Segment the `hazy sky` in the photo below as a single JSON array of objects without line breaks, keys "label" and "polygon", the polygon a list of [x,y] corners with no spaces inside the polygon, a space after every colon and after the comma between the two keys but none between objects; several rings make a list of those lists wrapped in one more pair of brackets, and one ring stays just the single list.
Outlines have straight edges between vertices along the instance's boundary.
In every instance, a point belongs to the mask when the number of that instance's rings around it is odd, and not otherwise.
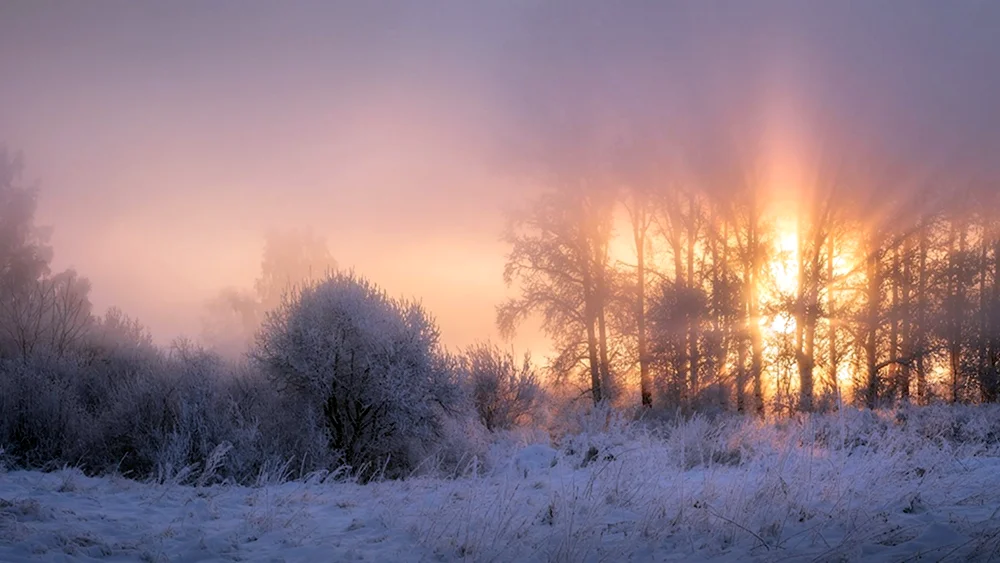
[{"label": "hazy sky", "polygon": [[584,169],[610,130],[651,130],[708,151],[732,136],[765,139],[780,135],[783,147],[834,143],[902,156],[915,162],[970,160],[987,166],[1000,157],[1000,2],[659,2],[413,2],[101,1],[0,0],[0,142],[25,152],[29,178],[41,181],[40,221],[55,226],[56,267],[73,266],[92,280],[95,306],[118,305],[150,326],[160,342],[182,333],[197,334],[202,302],[227,285],[250,287],[258,269],[264,230],[305,225],[326,236],[334,257],[396,293],[421,297],[441,323],[445,342],[462,345],[493,334],[494,307],[503,297],[503,209],[524,201],[538,164]]}]

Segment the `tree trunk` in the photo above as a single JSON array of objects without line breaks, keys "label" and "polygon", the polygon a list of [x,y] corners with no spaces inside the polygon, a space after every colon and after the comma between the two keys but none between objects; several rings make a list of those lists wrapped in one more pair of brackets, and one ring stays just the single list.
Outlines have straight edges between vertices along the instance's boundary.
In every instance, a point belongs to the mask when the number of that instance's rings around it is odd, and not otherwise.
[{"label": "tree trunk", "polygon": [[866,406],[871,409],[876,408],[878,401],[880,380],[878,370],[878,360],[877,337],[881,294],[880,289],[881,279],[879,253],[881,244],[881,239],[877,235],[872,237],[866,260],[867,285],[866,298],[867,312],[866,317],[864,347],[866,362],[867,379],[865,393]]},{"label": "tree trunk", "polygon": [[637,335],[638,359],[640,371],[640,383],[641,405],[645,407],[652,407],[652,392],[649,372],[646,336],[645,285],[645,253],[646,211],[643,207],[639,224],[633,219],[634,236],[637,255],[637,301],[636,305],[637,323]]},{"label": "tree trunk", "polygon": [[612,385],[609,362],[607,329],[606,325],[605,308],[603,302],[599,306],[597,315],[601,377],[603,394],[606,399],[613,400],[614,389]]},{"label": "tree trunk", "polygon": [[967,251],[965,225],[952,225],[950,239],[954,240],[957,234],[958,243],[957,256],[953,245],[949,245],[952,265],[950,298],[953,304],[950,314],[949,355],[952,381],[951,386],[951,402],[956,403],[960,401],[959,393],[962,377],[961,359],[964,350],[963,335],[966,296],[964,271],[965,265],[965,256]]},{"label": "tree trunk", "polygon": [[901,395],[899,358],[901,358],[900,351],[900,333],[901,283],[900,278],[901,274],[899,248],[898,244],[893,247],[890,277],[891,281],[890,293],[891,297],[890,312],[889,357],[890,361],[888,377],[892,383],[894,395]]},{"label": "tree trunk", "polygon": [[[676,355],[674,364],[673,383],[676,391],[679,395],[677,398],[682,405],[686,404],[688,397],[686,391],[687,387],[686,382],[688,365],[687,328],[685,319],[684,324],[677,327],[677,331],[671,334],[676,339],[675,343]],[[684,297],[687,284],[685,277],[684,258],[682,239],[682,232],[679,225],[680,221],[676,214],[670,216],[670,243],[673,257],[674,277],[674,294],[679,298]]]},{"label": "tree trunk", "polygon": [[640,394],[641,406],[648,408],[652,406],[652,388],[649,372],[649,361],[647,345],[646,316],[646,280],[645,251],[649,220],[648,201],[644,192],[634,191],[632,199],[633,206],[629,211],[633,234],[633,241],[635,245],[637,262],[636,271],[636,308],[637,352],[640,375]]},{"label": "tree trunk", "polygon": [[978,305],[976,334],[977,358],[976,372],[980,390],[981,400],[987,401],[990,374],[988,366],[988,317],[987,313],[988,305],[988,295],[987,280],[989,263],[988,258],[988,226],[985,217],[982,222],[982,229],[977,267],[979,301]]},{"label": "tree trunk", "polygon": [[[814,352],[817,299],[819,280],[817,274],[819,270],[820,249],[822,245],[822,224],[813,224],[811,234],[803,227],[799,227],[798,278],[796,292],[796,359],[799,375],[799,410],[810,413],[813,409],[813,396],[814,390],[813,373],[815,358]],[[824,220],[818,216],[812,219],[818,222]]]},{"label": "tree trunk", "polygon": [[898,386],[901,400],[907,403],[910,398],[911,368],[914,351],[913,349],[911,332],[912,328],[911,311],[912,275],[911,269],[912,255],[912,237],[908,235],[903,244],[903,253],[901,262],[900,309],[901,328],[900,333],[900,355],[908,360],[900,366]]},{"label": "tree trunk", "polygon": [[[688,342],[689,380],[690,396],[693,398],[698,396],[700,390],[699,371],[699,325],[700,319],[693,306],[689,308],[690,313],[688,317]],[[688,226],[686,239],[687,245],[686,260],[689,295],[693,298],[698,290],[694,266],[695,244],[697,236],[696,211],[694,196],[690,194],[689,205]]]},{"label": "tree trunk", "polygon": [[586,325],[588,344],[588,359],[591,378],[591,387],[592,397],[595,405],[599,403],[604,399],[602,385],[602,376],[598,356],[598,340],[595,331],[596,310],[590,273],[584,272],[584,321]]},{"label": "tree trunk", "polygon": [[761,417],[764,413],[764,403],[762,377],[763,373],[763,345],[760,327],[759,294],[758,286],[762,266],[757,232],[759,219],[755,202],[751,206],[750,220],[748,238],[748,247],[750,251],[750,272],[748,278],[747,296],[748,304],[748,320],[747,324],[751,343],[751,363],[750,374],[753,384],[754,410]]},{"label": "tree trunk", "polygon": [[839,315],[837,311],[837,302],[834,260],[835,252],[834,236],[830,236],[828,241],[827,260],[827,303],[829,319],[828,349],[829,379],[828,385],[833,396],[839,400],[840,395],[839,376],[839,364],[840,360],[838,346],[838,333]]},{"label": "tree trunk", "polygon": [[992,276],[989,323],[989,364],[991,383],[985,401],[994,402],[1000,400],[1000,320],[996,317],[1000,309],[1000,237],[997,233],[993,233],[992,250],[993,254],[992,261]]},{"label": "tree trunk", "polygon": [[920,405],[927,402],[927,388],[926,357],[928,344],[927,340],[928,286],[928,274],[927,267],[930,223],[926,221],[919,228],[917,267],[917,286],[916,290],[917,310],[915,317],[915,330],[914,339],[917,350],[916,366],[917,386],[917,398]]}]

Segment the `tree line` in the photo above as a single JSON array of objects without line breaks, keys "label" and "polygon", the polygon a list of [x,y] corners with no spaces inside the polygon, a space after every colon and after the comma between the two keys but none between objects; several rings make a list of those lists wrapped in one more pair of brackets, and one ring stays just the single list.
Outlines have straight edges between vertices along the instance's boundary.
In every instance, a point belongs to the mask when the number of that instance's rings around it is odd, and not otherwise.
[{"label": "tree line", "polygon": [[950,181],[902,182],[874,167],[824,170],[808,183],[793,187],[794,200],[776,201],[760,173],[716,167],[706,174],[671,175],[649,162],[625,167],[608,166],[595,173],[551,175],[543,193],[511,217],[504,239],[510,245],[503,279],[520,294],[497,307],[498,327],[509,335],[526,319],[537,318],[557,351],[548,367],[556,380],[578,384],[594,400],[689,410],[709,407],[758,414],[828,409],[847,402],[873,408],[903,402],[996,402],[1000,396],[1000,222],[991,209],[997,198],[990,185]]}]

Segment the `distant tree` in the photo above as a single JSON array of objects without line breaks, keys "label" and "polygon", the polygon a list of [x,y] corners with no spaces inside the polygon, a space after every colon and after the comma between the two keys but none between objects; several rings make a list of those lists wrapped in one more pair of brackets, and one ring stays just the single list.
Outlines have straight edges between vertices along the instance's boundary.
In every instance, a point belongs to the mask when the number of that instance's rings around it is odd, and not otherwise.
[{"label": "distant tree", "polygon": [[324,239],[308,230],[271,231],[266,237],[262,259],[260,276],[256,281],[254,286],[257,298],[262,310],[266,312],[278,306],[283,295],[289,287],[322,279],[338,267],[330,252]]},{"label": "distant tree", "polygon": [[38,280],[48,272],[48,265],[51,258],[51,249],[47,244],[47,232],[35,225],[34,219],[37,202],[37,189],[22,185],[23,163],[20,154],[12,154],[4,147],[0,145],[0,358],[24,355],[24,335],[32,328],[24,326],[23,318],[37,302],[36,287]]},{"label": "distant tree", "polygon": [[529,420],[539,405],[543,394],[540,382],[530,362],[530,355],[526,354],[519,363],[511,352],[502,350],[496,345],[481,342],[466,349],[460,359],[465,382],[469,387],[472,400],[481,421],[489,431],[510,429]]},{"label": "distant tree", "polygon": [[34,221],[37,204],[37,188],[23,185],[23,161],[20,154],[12,154],[0,144],[0,274],[7,285],[6,289],[25,287],[48,273],[48,265],[52,255],[52,249],[48,244],[49,230],[35,225]]},{"label": "distant tree", "polygon": [[262,307],[255,295],[251,292],[234,288],[225,288],[207,302],[202,321],[201,340],[208,346],[227,357],[237,357],[245,352],[261,322],[263,315]]},{"label": "distant tree", "polygon": [[432,320],[418,303],[390,298],[381,288],[351,273],[329,273],[325,278],[286,292],[277,308],[267,313],[251,355],[254,360],[279,389],[319,415],[329,436],[329,447],[339,453],[345,463],[369,476],[384,465],[397,474],[412,468],[420,456],[441,436],[444,417],[458,407],[460,391],[445,363],[439,345],[439,331]]},{"label": "distant tree", "polygon": [[234,288],[226,288],[208,302],[202,320],[202,341],[217,351],[229,356],[237,356],[245,352],[266,314],[280,304],[282,294],[294,286],[322,279],[329,273],[336,270],[337,266],[324,240],[309,230],[291,230],[287,231],[272,231],[266,235],[259,277],[255,280],[253,292]]},{"label": "distant tree", "polygon": [[104,316],[96,319],[93,332],[94,336],[94,341],[99,343],[106,348],[131,349],[137,349],[146,350],[155,348],[151,333],[148,328],[137,319],[129,316],[117,307],[111,307],[106,311]]},{"label": "distant tree", "polygon": [[91,306],[89,300],[90,282],[71,269],[51,276],[49,265],[53,253],[48,244],[49,230],[35,225],[34,218],[37,202],[37,190],[21,184],[23,166],[20,156],[11,156],[5,148],[0,147],[0,357],[15,357],[25,360],[38,353],[44,352],[61,356],[78,343],[91,323]]}]

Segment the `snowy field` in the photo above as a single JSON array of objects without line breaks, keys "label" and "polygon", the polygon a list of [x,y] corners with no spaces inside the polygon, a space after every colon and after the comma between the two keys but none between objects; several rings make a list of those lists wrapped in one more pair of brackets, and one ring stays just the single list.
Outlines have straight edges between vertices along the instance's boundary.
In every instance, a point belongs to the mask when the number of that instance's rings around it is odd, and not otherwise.
[{"label": "snowy field", "polygon": [[600,417],[583,420],[575,433],[550,444],[509,435],[495,441],[483,457],[470,460],[467,473],[451,478],[421,476],[362,485],[319,475],[301,482],[266,481],[257,487],[146,484],[115,477],[89,478],[70,468],[50,473],[15,471],[0,472],[0,561],[763,561],[1000,561],[1000,408],[934,407],[873,413],[853,411],[769,424],[740,419],[696,419],[678,424],[634,423]]}]

